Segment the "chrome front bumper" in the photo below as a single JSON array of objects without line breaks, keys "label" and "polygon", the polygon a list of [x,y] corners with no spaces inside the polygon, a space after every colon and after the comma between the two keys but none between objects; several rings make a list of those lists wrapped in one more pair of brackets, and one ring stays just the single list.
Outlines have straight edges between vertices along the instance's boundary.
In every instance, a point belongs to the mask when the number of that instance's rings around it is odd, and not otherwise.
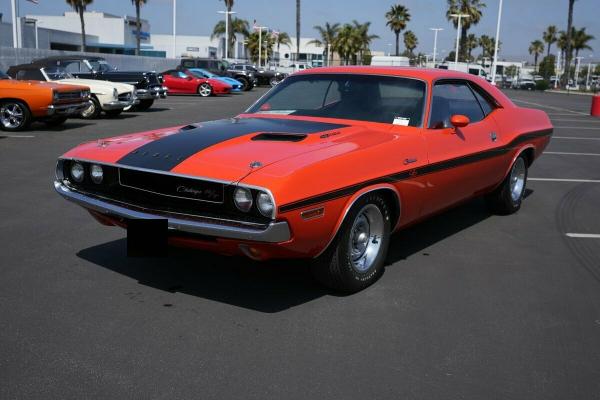
[{"label": "chrome front bumper", "polygon": [[129,101],[125,101],[115,100],[108,103],[104,103],[102,106],[103,111],[104,110],[113,110],[122,109],[133,105],[136,104],[136,100],[137,99],[133,98]]},{"label": "chrome front bumper", "polygon": [[117,204],[72,190],[59,180],[54,182],[55,189],[62,197],[79,205],[88,210],[92,210],[109,217],[121,219],[167,219],[169,230],[198,234],[220,238],[254,241],[258,242],[275,243],[290,241],[291,235],[287,222],[272,222],[265,227],[239,222],[199,217],[184,218],[178,215],[166,214],[123,204]]},{"label": "chrome front bumper", "polygon": [[79,103],[63,104],[53,104],[47,107],[47,113],[49,116],[58,115],[64,116],[73,115],[78,115],[89,106],[88,99],[84,101]]},{"label": "chrome front bumper", "polygon": [[149,89],[136,89],[136,97],[142,100],[154,99],[161,98],[167,98],[167,89],[164,85],[159,87],[156,86]]}]

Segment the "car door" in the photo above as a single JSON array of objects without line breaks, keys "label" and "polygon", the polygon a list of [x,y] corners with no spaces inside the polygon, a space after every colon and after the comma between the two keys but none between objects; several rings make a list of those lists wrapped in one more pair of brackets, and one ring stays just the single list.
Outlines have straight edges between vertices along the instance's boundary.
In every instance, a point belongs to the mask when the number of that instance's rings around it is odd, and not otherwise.
[{"label": "car door", "polygon": [[169,81],[168,86],[171,91],[180,93],[188,91],[187,86],[190,83],[186,79],[182,77],[183,73],[179,71],[173,70],[169,72]]},{"label": "car door", "polygon": [[[428,127],[425,131],[429,164],[427,170],[427,183],[429,191],[423,213],[429,215],[480,193],[497,182],[503,170],[503,159],[495,150],[499,137],[498,127],[491,113],[492,109],[489,103],[482,105],[483,97],[475,91],[467,80],[445,80],[435,82],[432,92]],[[454,128],[450,123],[452,115],[463,115],[469,118],[468,126]]]}]

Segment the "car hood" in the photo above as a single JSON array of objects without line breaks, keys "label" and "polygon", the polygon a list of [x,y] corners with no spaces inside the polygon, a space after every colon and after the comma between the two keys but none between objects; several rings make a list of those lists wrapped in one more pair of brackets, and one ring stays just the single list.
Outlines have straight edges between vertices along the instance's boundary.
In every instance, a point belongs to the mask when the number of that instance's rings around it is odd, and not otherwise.
[{"label": "car hood", "polygon": [[131,92],[135,89],[132,85],[107,81],[88,79],[81,79],[78,78],[74,79],[65,79],[54,81],[59,83],[75,85],[84,85],[90,87],[92,93],[97,92],[102,92],[106,94],[112,94],[113,89],[116,88],[119,94],[129,92]]},{"label": "car hood", "polygon": [[[62,157],[89,160],[139,169],[160,171],[180,174],[188,176],[205,177],[231,182],[236,182],[253,172],[282,160],[326,149],[333,154],[350,151],[387,140],[389,135],[361,135],[366,128],[358,126],[309,120],[272,118],[248,118],[244,117],[205,122],[182,127],[170,128],[148,132],[128,135],[85,143],[67,153]],[[356,141],[360,135],[360,144]]]}]

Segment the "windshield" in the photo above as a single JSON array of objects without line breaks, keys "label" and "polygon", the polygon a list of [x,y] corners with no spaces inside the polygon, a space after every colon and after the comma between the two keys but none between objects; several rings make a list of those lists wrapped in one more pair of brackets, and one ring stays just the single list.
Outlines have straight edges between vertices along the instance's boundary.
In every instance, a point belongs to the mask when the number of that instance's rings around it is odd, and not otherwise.
[{"label": "windshield", "polygon": [[68,72],[67,72],[65,68],[63,67],[51,67],[47,68],[43,68],[43,70],[50,80],[72,79],[75,77]]},{"label": "windshield", "polygon": [[93,69],[98,72],[104,72],[113,71],[114,69],[110,64],[103,60],[89,60],[88,62]]},{"label": "windshield", "polygon": [[267,114],[282,114],[367,121],[417,127],[421,126],[426,87],[425,82],[407,78],[387,76],[343,74],[312,74],[293,76],[287,78],[247,111],[248,113]]},{"label": "windshield", "polygon": [[10,77],[4,73],[5,72],[0,71],[0,80],[5,79],[10,79]]},{"label": "windshield", "polygon": [[197,77],[202,78],[213,78],[218,76],[205,70],[201,69],[190,69],[186,71]]}]

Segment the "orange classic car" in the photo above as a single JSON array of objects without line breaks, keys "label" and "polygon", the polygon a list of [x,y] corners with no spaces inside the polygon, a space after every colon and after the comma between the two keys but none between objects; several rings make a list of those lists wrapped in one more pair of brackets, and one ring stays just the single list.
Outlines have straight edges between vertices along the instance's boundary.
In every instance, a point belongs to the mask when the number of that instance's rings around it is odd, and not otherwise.
[{"label": "orange classic car", "polygon": [[510,215],[520,209],[527,180],[527,170],[549,143],[553,128],[547,115],[542,111],[517,107],[502,92],[479,77],[452,71],[388,67],[334,67],[312,69],[289,76],[243,113],[234,118],[127,135],[82,144],[58,158],[55,187],[61,196],[86,208],[101,224],[131,227],[147,220],[161,221],[167,243],[228,254],[242,254],[259,261],[271,258],[309,258],[317,280],[336,290],[353,293],[374,282],[383,271],[391,233],[476,196],[484,196],[492,212]]},{"label": "orange classic car", "polygon": [[70,116],[76,116],[89,106],[89,88],[85,86],[76,86],[34,81],[20,81],[14,80],[0,71],[0,128],[6,131],[17,131],[26,129],[36,119],[52,126],[60,125]]}]

